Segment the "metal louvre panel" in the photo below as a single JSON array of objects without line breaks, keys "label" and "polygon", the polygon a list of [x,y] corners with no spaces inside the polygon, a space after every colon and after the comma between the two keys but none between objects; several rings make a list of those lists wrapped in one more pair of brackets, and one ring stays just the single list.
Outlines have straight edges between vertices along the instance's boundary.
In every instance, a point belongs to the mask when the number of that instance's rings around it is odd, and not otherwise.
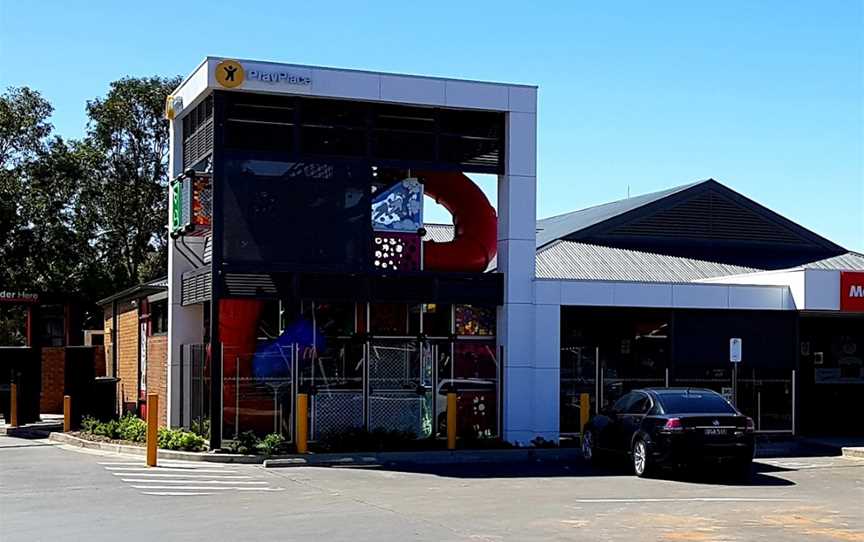
[{"label": "metal louvre panel", "polygon": [[733,241],[742,240],[793,245],[802,243],[803,239],[787,228],[769,220],[713,191],[699,194],[669,209],[658,211],[650,216],[619,227],[609,233],[614,236],[627,236],[673,238],[682,238],[698,240]]},{"label": "metal louvre panel", "polygon": [[276,286],[270,275],[266,274],[251,274],[227,273],[225,276],[225,284],[228,295],[242,297],[252,297],[264,295],[276,296],[277,292]]},{"label": "metal louvre panel", "polygon": [[203,258],[204,263],[212,263],[212,235],[206,236],[204,241]]},{"label": "metal louvre panel", "polygon": [[183,306],[209,301],[211,296],[211,272],[207,272],[193,275],[183,276],[181,283],[181,303]]}]

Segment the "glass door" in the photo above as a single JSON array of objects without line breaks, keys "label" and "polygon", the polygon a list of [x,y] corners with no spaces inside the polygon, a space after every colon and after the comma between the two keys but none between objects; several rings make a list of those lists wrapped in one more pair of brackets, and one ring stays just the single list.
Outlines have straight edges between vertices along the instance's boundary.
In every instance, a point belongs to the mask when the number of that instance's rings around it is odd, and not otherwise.
[{"label": "glass door", "polygon": [[565,435],[574,435],[582,432],[582,422],[588,418],[597,411],[598,399],[597,376],[597,353],[599,349],[595,347],[583,347],[576,346],[561,348],[560,389],[560,432]]}]

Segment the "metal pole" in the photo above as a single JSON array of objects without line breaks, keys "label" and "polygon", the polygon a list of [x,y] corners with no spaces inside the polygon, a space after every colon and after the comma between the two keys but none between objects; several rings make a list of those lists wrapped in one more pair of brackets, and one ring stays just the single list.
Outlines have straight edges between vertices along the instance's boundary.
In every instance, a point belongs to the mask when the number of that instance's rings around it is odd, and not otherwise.
[{"label": "metal pole", "polygon": [[603,389],[601,380],[602,378],[602,374],[600,360],[600,351],[599,346],[595,348],[595,391],[597,398],[595,405],[595,413],[599,415],[603,399]]},{"label": "metal pole", "polygon": [[795,368],[792,371],[792,432],[793,436],[797,434],[796,417],[797,404],[796,399],[796,394],[797,374]]},{"label": "metal pole", "polygon": [[239,436],[239,371],[239,356],[235,358],[235,433],[235,439]]},{"label": "metal pole", "polygon": [[668,388],[670,387],[670,372],[668,366],[665,370],[665,387]]},{"label": "metal pole", "polygon": [[756,430],[760,430],[762,429],[761,418],[761,390],[757,392],[757,423]]},{"label": "metal pole", "polygon": [[737,392],[738,390],[738,363],[733,363],[732,374],[732,401],[733,405],[737,408],[738,404],[738,396]]}]

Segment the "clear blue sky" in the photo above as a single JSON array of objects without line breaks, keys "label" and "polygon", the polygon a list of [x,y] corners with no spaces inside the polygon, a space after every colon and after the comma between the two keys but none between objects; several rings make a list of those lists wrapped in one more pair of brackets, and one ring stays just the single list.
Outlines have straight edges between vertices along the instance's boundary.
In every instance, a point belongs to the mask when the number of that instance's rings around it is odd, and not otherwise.
[{"label": "clear blue sky", "polygon": [[389,2],[187,1],[166,3],[81,0],[0,0],[0,86],[29,85],[41,91],[55,106],[54,124],[61,135],[77,138],[85,129],[84,101],[105,93],[109,82],[126,75],[187,74],[208,54],[355,68],[537,84],[540,88],[539,123],[539,217],[625,197],[628,185],[633,195],[712,177],[848,248],[864,251],[864,128],[862,38],[864,19],[861,0],[801,1],[777,0],[566,2]]}]

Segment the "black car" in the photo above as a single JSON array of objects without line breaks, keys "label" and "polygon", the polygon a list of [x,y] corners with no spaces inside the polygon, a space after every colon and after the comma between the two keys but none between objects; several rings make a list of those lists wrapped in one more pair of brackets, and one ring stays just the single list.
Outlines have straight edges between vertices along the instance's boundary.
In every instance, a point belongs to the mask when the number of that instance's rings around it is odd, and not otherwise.
[{"label": "black car", "polygon": [[595,461],[604,456],[617,455],[631,459],[635,474],[640,477],[649,475],[662,465],[718,464],[727,466],[735,475],[748,476],[755,450],[753,420],[740,412],[723,397],[712,390],[689,388],[648,388],[629,392],[616,401],[613,407],[592,418],[583,431],[582,447],[585,458]]}]

